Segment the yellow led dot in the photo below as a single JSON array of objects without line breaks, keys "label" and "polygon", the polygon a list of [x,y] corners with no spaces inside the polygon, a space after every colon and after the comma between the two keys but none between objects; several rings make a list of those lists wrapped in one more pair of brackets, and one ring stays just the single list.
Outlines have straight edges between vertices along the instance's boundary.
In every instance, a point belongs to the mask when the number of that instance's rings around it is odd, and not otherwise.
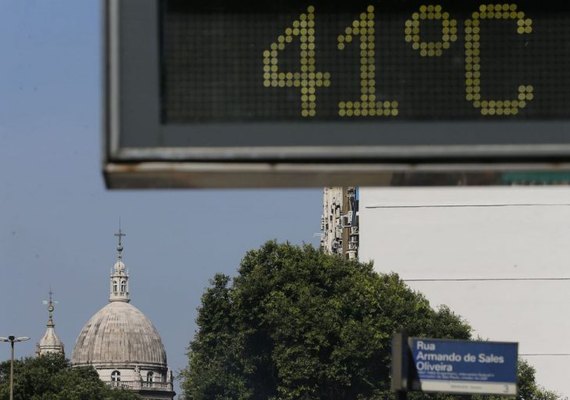
[{"label": "yellow led dot", "polygon": [[279,84],[278,82],[279,87],[285,87],[285,81],[283,80],[279,80]]},{"label": "yellow led dot", "polygon": [[526,100],[531,101],[534,97],[535,96],[531,93],[527,93],[526,96]]},{"label": "yellow led dot", "polygon": [[308,110],[303,109],[301,112],[301,115],[304,117],[308,117],[309,115],[309,114]]},{"label": "yellow led dot", "polygon": [[509,108],[507,108],[503,110],[504,114],[505,115],[511,115],[511,109]]},{"label": "yellow led dot", "polygon": [[427,6],[425,5],[421,5],[419,9],[421,13],[422,12],[426,12],[427,10]]},{"label": "yellow led dot", "polygon": [[481,99],[481,95],[477,93],[473,94],[473,99],[475,100],[479,100]]},{"label": "yellow led dot", "polygon": [[518,114],[518,108],[515,108],[511,109],[511,114],[514,115]]},{"label": "yellow led dot", "polygon": [[532,33],[532,27],[525,27],[524,29],[524,33],[528,33],[526,34]]},{"label": "yellow led dot", "polygon": [[525,32],[525,28],[521,27],[518,27],[517,29],[517,33],[520,34],[524,34]]},{"label": "yellow led dot", "polygon": [[360,116],[360,108],[359,110],[358,108],[354,110],[354,116]]},{"label": "yellow led dot", "polygon": [[392,109],[390,112],[391,116],[395,116],[394,117],[398,115],[399,112],[398,109]]},{"label": "yellow led dot", "polygon": [[473,99],[473,95],[471,94],[466,94],[466,100],[468,101],[472,101]]},{"label": "yellow led dot", "polygon": [[346,116],[346,110],[342,109],[340,109],[339,112],[339,116],[343,117]]},{"label": "yellow led dot", "polygon": [[487,8],[487,6],[485,5],[480,5],[479,9],[481,12],[485,12]]},{"label": "yellow led dot", "polygon": [[488,115],[489,112],[487,108],[482,108],[481,110],[481,114],[484,115]]},{"label": "yellow led dot", "polygon": [[367,12],[369,13],[373,13],[374,11],[374,7],[373,5],[369,5],[367,8]]},{"label": "yellow led dot", "polygon": [[473,105],[476,108],[480,108],[481,106],[481,102],[479,101],[475,101],[474,100]]}]

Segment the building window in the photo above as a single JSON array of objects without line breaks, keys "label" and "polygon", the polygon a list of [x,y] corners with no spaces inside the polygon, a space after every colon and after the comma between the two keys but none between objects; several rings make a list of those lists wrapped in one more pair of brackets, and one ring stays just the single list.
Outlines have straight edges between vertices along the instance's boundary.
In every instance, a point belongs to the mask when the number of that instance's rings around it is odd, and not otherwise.
[{"label": "building window", "polygon": [[125,292],[126,290],[126,283],[127,282],[123,281],[121,283],[121,292]]},{"label": "building window", "polygon": [[113,284],[113,292],[116,293],[117,293],[118,286],[116,281],[114,281]]},{"label": "building window", "polygon": [[153,372],[148,372],[147,375],[147,383],[152,383],[153,381]]},{"label": "building window", "polygon": [[111,377],[112,382],[119,382],[120,380],[120,372],[116,370],[112,372]]}]

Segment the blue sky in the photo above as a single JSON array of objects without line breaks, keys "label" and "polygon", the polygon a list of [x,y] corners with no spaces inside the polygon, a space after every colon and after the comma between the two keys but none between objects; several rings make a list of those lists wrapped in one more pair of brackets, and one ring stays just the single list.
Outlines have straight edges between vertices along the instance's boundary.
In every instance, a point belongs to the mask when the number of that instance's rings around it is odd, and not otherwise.
[{"label": "blue sky", "polygon": [[[31,336],[31,341],[17,345],[17,356],[33,355],[36,341],[44,334],[47,315],[42,300],[47,298],[50,285],[59,303],[55,312],[56,329],[70,356],[79,331],[92,314],[107,303],[109,271],[115,260],[116,233],[120,217],[126,233],[124,259],[130,271],[132,302],[151,319],[161,334],[168,353],[170,367],[177,371],[186,365],[185,350],[195,331],[196,308],[209,279],[218,271],[233,275],[244,253],[270,239],[318,244],[322,190],[191,190],[169,191],[109,191],[105,189],[101,172],[101,2],[97,0],[1,0],[0,8],[0,197],[0,337],[12,334]],[[0,360],[9,358],[9,346],[0,345]]]}]

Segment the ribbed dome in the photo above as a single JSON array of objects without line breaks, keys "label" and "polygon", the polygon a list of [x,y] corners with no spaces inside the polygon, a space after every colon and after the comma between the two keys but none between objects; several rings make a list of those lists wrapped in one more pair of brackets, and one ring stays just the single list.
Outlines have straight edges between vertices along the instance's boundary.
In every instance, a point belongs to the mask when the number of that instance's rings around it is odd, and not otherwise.
[{"label": "ribbed dome", "polygon": [[77,339],[72,356],[72,364],[76,366],[89,364],[98,365],[153,365],[167,367],[166,353],[159,334],[149,319],[135,307],[125,302],[110,302],[93,316],[83,328]]}]

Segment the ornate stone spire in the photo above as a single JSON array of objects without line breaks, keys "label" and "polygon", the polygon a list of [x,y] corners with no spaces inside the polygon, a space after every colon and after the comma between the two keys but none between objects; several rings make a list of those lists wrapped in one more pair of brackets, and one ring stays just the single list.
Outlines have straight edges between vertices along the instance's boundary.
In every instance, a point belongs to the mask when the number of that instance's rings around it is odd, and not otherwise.
[{"label": "ornate stone spire", "polygon": [[55,303],[57,303],[53,301],[53,293],[50,288],[49,296],[49,300],[43,302],[49,306],[47,307],[48,313],[48,319],[46,332],[38,344],[36,352],[38,356],[44,355],[50,353],[57,353],[64,354],[64,346],[63,344],[55,332],[55,326],[53,317],[53,313],[55,309]]},{"label": "ornate stone spire", "polygon": [[122,253],[123,251],[122,238],[127,235],[123,233],[119,226],[119,232],[114,234],[118,238],[117,253],[117,259],[111,272],[110,281],[110,296],[109,301],[112,302],[116,301],[125,302],[130,302],[128,280],[128,273],[122,259]]}]

